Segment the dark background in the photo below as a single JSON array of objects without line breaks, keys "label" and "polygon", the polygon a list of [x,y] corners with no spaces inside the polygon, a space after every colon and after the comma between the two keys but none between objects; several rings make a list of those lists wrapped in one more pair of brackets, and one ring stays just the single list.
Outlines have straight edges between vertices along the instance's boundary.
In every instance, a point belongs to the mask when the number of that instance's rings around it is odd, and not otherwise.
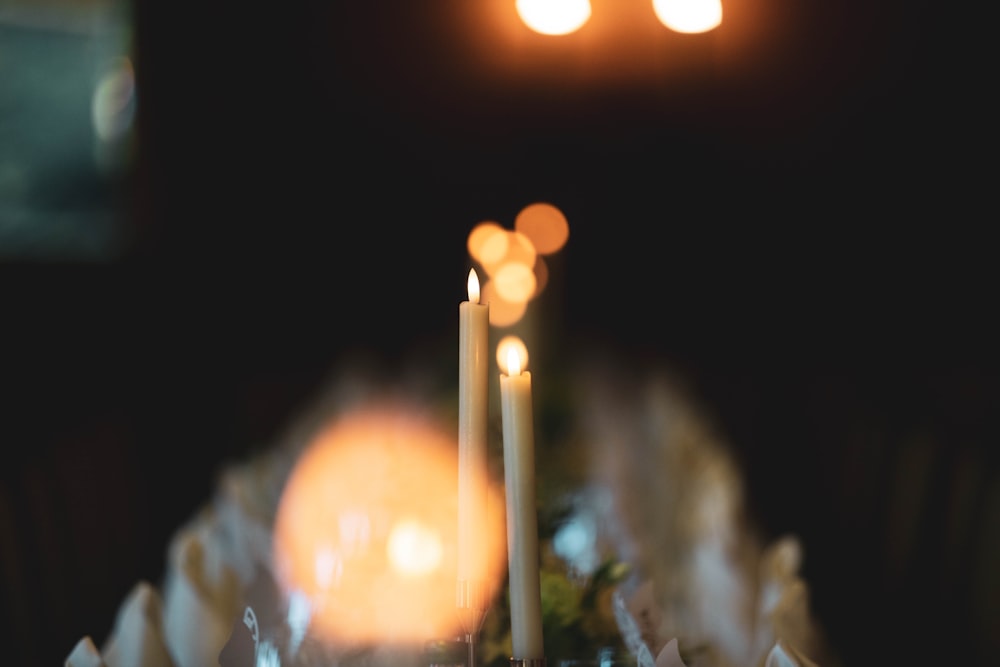
[{"label": "dark background", "polygon": [[[997,664],[1000,618],[997,341],[991,166],[994,152],[988,47],[973,35],[986,20],[928,3],[726,3],[724,25],[709,35],[682,36],[654,23],[646,2],[596,2],[592,21],[577,35],[551,39],[504,27],[505,3],[286,2],[271,6],[143,3],[127,7],[127,49],[134,59],[139,103],[127,169],[110,183],[74,176],[75,163],[50,165],[57,175],[42,181],[38,225],[83,199],[115,211],[115,225],[98,246],[66,242],[57,234],[3,237],[0,468],[0,636],[21,665],[59,665],[83,634],[104,641],[118,605],[138,578],[158,582],[170,536],[210,495],[218,468],[270,443],[342,360],[369,351],[390,371],[425,350],[449,350],[468,265],[464,238],[476,222],[490,218],[509,226],[523,205],[547,200],[565,211],[572,234],[556,265],[562,281],[556,328],[570,351],[579,340],[602,340],[636,362],[661,361],[682,372],[715,416],[745,469],[751,509],[769,538],[790,531],[802,536],[814,610],[846,664]],[[31,111],[9,96],[0,119]]]}]

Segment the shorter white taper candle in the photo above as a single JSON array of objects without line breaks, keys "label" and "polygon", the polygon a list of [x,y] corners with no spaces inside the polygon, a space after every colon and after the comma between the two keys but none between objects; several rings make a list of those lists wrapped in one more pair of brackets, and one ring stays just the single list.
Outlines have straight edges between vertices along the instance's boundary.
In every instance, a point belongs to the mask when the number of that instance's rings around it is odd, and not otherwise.
[{"label": "shorter white taper candle", "polygon": [[510,346],[507,355],[506,374],[500,373],[500,380],[505,481],[510,611],[513,659],[544,659],[541,607],[535,478],[534,433],[531,382],[531,372],[522,372],[522,362],[515,346]]}]

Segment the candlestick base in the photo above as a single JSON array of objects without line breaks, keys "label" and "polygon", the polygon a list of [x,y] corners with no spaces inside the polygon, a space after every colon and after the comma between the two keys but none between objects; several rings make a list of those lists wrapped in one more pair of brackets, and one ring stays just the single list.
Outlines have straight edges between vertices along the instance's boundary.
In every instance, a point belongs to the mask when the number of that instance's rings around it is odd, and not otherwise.
[{"label": "candlestick base", "polygon": [[476,667],[476,640],[484,621],[487,610],[485,587],[480,584],[475,584],[466,580],[457,581],[456,602],[460,621],[468,648],[467,667]]},{"label": "candlestick base", "polygon": [[518,658],[510,657],[510,667],[546,667],[546,658]]},{"label": "candlestick base", "polygon": [[474,584],[466,580],[459,580],[457,584],[456,604],[463,633],[467,636],[477,636],[483,624],[488,607],[486,598],[485,587],[480,584]]}]

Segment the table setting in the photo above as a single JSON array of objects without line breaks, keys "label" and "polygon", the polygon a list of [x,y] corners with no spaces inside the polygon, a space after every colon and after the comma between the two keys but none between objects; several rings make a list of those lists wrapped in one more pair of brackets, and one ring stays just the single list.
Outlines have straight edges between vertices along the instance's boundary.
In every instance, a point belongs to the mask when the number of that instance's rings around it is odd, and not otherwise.
[{"label": "table setting", "polygon": [[[82,637],[67,655],[64,667],[355,667],[441,665],[535,667],[583,665],[657,667],[830,667],[839,665],[810,609],[808,581],[802,576],[803,543],[793,534],[765,543],[744,510],[742,476],[726,442],[684,385],[682,375],[661,364],[639,364],[618,350],[594,344],[584,356],[551,368],[533,357],[525,341],[545,323],[530,311],[523,329],[507,326],[501,337],[489,311],[507,300],[527,311],[544,284],[535,268],[566,245],[570,224],[554,204],[540,202],[524,207],[511,230],[496,222],[480,223],[470,232],[467,296],[458,306],[458,363],[425,363],[377,374],[363,362],[334,368],[325,387],[270,446],[219,471],[215,493],[167,544],[167,568],[161,581],[138,581],[122,602],[108,638]],[[458,377],[443,377],[441,368],[457,369]]]}]

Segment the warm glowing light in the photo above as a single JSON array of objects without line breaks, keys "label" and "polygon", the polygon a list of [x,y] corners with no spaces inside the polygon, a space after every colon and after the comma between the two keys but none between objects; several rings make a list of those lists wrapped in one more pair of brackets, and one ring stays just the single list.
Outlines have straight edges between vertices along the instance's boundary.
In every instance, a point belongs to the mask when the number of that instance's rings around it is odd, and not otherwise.
[{"label": "warm glowing light", "polygon": [[485,284],[483,288],[484,300],[490,303],[489,321],[492,326],[499,327],[511,326],[522,319],[527,309],[527,302],[507,302],[498,293],[492,280]]},{"label": "warm glowing light", "polygon": [[542,293],[547,285],[549,280],[549,268],[544,258],[540,255],[536,258],[536,262],[533,269],[536,284],[535,291],[535,298]]},{"label": "warm glowing light", "polygon": [[[455,580],[457,568],[457,446],[451,430],[429,418],[426,411],[402,402],[385,402],[357,408],[332,421],[304,450],[288,478],[277,509],[273,530],[275,575],[284,593],[304,595],[313,613],[310,627],[317,637],[336,643],[417,643],[461,633],[455,606]],[[483,550],[476,566],[492,596],[505,568],[504,513],[492,511],[476,537]],[[503,506],[501,493],[489,480],[476,480],[487,488],[492,510]]]},{"label": "warm glowing light", "polygon": [[405,520],[396,524],[389,534],[387,553],[393,569],[405,576],[417,576],[430,574],[440,566],[443,560],[443,547],[440,536],[432,527],[425,525],[418,520]]},{"label": "warm glowing light", "polygon": [[545,255],[554,253],[562,249],[568,240],[569,232],[569,227],[567,219],[560,209],[550,203],[539,202],[524,207],[515,218],[514,230],[523,234],[530,240],[537,253]]},{"label": "warm glowing light", "polygon": [[532,268],[521,263],[515,262],[510,262],[504,264],[494,272],[494,284],[499,295],[506,301],[516,303],[526,303],[535,296],[536,280]]},{"label": "warm glowing light", "polygon": [[471,268],[467,282],[469,302],[474,304],[478,304],[480,300],[480,286],[477,273]]},{"label": "warm glowing light", "polygon": [[507,375],[520,375],[523,369],[527,366],[528,358],[528,352],[523,340],[518,337],[513,335],[509,335],[500,340],[497,346],[497,362],[499,367],[506,370]]},{"label": "warm glowing light", "polygon": [[495,245],[498,251],[502,246],[502,252],[490,252],[488,260],[485,255],[482,261],[483,267],[491,277],[502,267],[511,263],[518,263],[530,268],[534,266],[538,254],[531,240],[524,234],[515,230],[503,230],[503,234],[494,236],[490,241],[490,245]]},{"label": "warm glowing light", "polygon": [[516,0],[517,11],[523,22],[530,28],[539,33],[549,35],[564,35],[574,32],[583,26],[590,18],[592,10],[590,0]]},{"label": "warm glowing light", "polygon": [[721,0],[653,0],[654,11],[659,20],[667,27],[677,32],[686,33],[700,33],[710,31],[721,24],[723,11]]},{"label": "warm glowing light", "polygon": [[491,221],[485,221],[477,224],[471,231],[467,238],[467,249],[470,257],[484,265],[493,264],[501,260],[506,253],[508,241],[506,231],[499,223]]},{"label": "warm glowing light", "polygon": [[519,376],[522,371],[520,357],[516,349],[513,346],[508,348],[507,353],[507,359],[506,368],[508,376]]}]

